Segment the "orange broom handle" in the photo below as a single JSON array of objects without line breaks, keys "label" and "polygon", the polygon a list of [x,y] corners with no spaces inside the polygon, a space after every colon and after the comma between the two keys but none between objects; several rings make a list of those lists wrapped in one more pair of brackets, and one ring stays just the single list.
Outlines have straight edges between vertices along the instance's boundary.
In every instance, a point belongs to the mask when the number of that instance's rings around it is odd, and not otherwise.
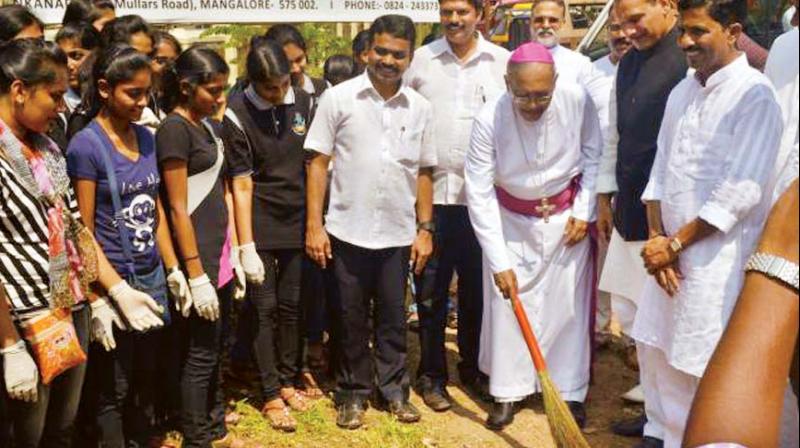
[{"label": "orange broom handle", "polygon": [[544,372],[547,368],[546,363],[530,324],[525,311],[517,293],[513,293],[511,299],[513,310],[523,335],[524,339],[529,350],[535,367],[538,372]]}]

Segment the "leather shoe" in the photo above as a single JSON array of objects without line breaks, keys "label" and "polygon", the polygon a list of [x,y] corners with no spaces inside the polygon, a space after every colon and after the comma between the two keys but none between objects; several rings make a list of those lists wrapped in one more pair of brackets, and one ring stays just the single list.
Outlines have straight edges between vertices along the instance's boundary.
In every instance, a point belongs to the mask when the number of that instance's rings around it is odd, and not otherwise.
[{"label": "leather shoe", "polygon": [[646,435],[640,443],[634,446],[634,448],[664,448],[664,443],[662,440],[647,436]]},{"label": "leather shoe", "polygon": [[489,392],[488,382],[480,379],[475,379],[475,380],[462,383],[467,393],[475,399],[488,403],[493,402],[493,398]]},{"label": "leather shoe", "polygon": [[643,415],[633,418],[617,422],[612,425],[612,432],[617,435],[627,437],[643,437],[644,427],[647,422],[647,417],[643,413]]},{"label": "leather shoe", "polygon": [[586,411],[584,403],[575,401],[567,401],[566,403],[570,410],[570,411],[578,426],[581,429],[585,428],[586,423],[587,419]]},{"label": "leather shoe", "polygon": [[431,409],[436,412],[444,412],[449,410],[452,406],[449,395],[446,391],[442,390],[431,389],[423,391],[422,396],[424,403]]},{"label": "leather shoe", "polygon": [[356,402],[345,402],[338,406],[337,411],[338,414],[336,424],[341,428],[352,430],[360,428],[363,424],[364,415],[366,410],[363,404]]},{"label": "leather shoe", "polygon": [[513,422],[516,409],[515,403],[511,402],[504,402],[502,403],[494,403],[486,422],[486,427],[491,430],[496,431],[500,431]]},{"label": "leather shoe", "polygon": [[421,415],[416,407],[407,401],[396,400],[398,401],[390,401],[388,404],[388,409],[389,413],[402,423],[416,423],[421,419]]}]

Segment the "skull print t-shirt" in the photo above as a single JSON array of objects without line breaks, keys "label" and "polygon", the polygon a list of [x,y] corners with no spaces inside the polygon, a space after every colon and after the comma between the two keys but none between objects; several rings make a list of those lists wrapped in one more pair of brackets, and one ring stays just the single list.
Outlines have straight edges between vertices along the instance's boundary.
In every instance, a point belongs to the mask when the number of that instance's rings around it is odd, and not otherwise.
[{"label": "skull print t-shirt", "polygon": [[[95,236],[110,262],[120,274],[125,273],[126,262],[116,221],[102,151],[109,153],[115,172],[124,220],[130,242],[134,266],[137,274],[147,274],[160,265],[160,256],[156,242],[156,231],[158,223],[157,202],[160,180],[153,134],[144,127],[132,124],[138,140],[139,156],[134,160],[116,150],[107,134],[96,121],[92,121],[87,127],[75,135],[68,146],[67,155],[68,172],[74,183],[80,180],[96,181],[95,210]],[[99,139],[92,138],[89,127],[99,132]],[[97,145],[98,140],[103,147]]]}]

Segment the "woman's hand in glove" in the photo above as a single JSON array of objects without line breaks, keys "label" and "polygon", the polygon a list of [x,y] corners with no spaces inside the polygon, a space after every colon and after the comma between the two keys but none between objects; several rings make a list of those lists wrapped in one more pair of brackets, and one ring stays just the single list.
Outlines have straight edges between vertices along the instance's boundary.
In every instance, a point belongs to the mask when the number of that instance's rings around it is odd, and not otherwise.
[{"label": "woman's hand in glove", "polygon": [[175,302],[175,309],[184,317],[188,317],[191,312],[193,300],[190,288],[183,271],[180,268],[176,267],[170,270],[166,279],[168,288]]},{"label": "woman's hand in glove", "polygon": [[189,284],[196,312],[201,317],[212,322],[217,320],[220,314],[219,307],[219,300],[215,289],[207,275],[203,274],[202,276],[189,280]]},{"label": "woman's hand in glove", "polygon": [[265,268],[261,258],[258,253],[254,242],[252,242],[239,247],[239,253],[240,263],[245,273],[247,282],[259,285],[263,283],[265,278]]},{"label": "woman's hand in glove", "polygon": [[37,401],[38,395],[37,390],[39,378],[39,374],[37,366],[27,351],[24,341],[20,340],[12,346],[0,350],[3,360],[5,385],[10,398],[33,403]]},{"label": "woman's hand in glove", "polygon": [[127,329],[126,328],[120,317],[111,305],[108,298],[104,297],[100,297],[91,303],[92,318],[91,323],[92,340],[99,342],[102,344],[106,351],[113,351],[116,347],[116,343],[113,330],[114,325],[123,330]]},{"label": "woman's hand in glove", "polygon": [[163,322],[160,317],[164,310],[158,304],[155,300],[146,293],[133,289],[127,282],[123,280],[109,289],[108,294],[117,304],[123,315],[133,330],[140,331],[145,331],[163,326]]}]

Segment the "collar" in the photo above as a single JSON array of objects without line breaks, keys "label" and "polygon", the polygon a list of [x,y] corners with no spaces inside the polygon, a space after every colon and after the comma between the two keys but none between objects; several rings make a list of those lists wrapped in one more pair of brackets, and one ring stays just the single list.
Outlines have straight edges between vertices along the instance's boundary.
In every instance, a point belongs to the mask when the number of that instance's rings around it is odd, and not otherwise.
[{"label": "collar", "polygon": [[[359,79],[359,86],[357,90],[357,95],[371,95],[383,101],[383,98],[374,86],[370,78],[367,70],[366,69]],[[387,103],[398,101],[405,101],[407,105],[409,98],[407,90],[408,88],[405,82],[401,82],[400,87],[396,94],[391,98],[384,101]]]},{"label": "collar", "polygon": [[[466,64],[481,57],[488,57],[494,60],[494,54],[489,50],[491,49],[490,45],[483,37],[481,33],[477,32],[477,43],[474,53],[462,64]],[[446,54],[448,54],[455,60],[461,62],[457,56],[453,51],[445,36],[429,44],[434,57],[441,57]]]},{"label": "collar", "polygon": [[79,94],[70,88],[67,91],[64,96],[65,103],[70,113],[75,110],[75,109],[81,102],[81,98]]},{"label": "collar", "polygon": [[[262,111],[268,110],[274,108],[275,106],[258,95],[251,83],[244,91],[245,96],[253,105],[257,110]],[[290,88],[287,92],[284,98],[284,105],[291,105],[295,103],[295,97],[294,88]]]},{"label": "collar", "polygon": [[317,93],[316,88],[312,79],[308,74],[304,73],[303,75],[304,79],[303,84],[303,90],[307,93],[313,96]]},{"label": "collar", "polygon": [[706,79],[703,79],[699,72],[695,72],[694,79],[705,89],[712,89],[730,79],[741,75],[741,71],[750,67],[745,54],[742,52],[737,58],[727,65],[721,68]]}]

